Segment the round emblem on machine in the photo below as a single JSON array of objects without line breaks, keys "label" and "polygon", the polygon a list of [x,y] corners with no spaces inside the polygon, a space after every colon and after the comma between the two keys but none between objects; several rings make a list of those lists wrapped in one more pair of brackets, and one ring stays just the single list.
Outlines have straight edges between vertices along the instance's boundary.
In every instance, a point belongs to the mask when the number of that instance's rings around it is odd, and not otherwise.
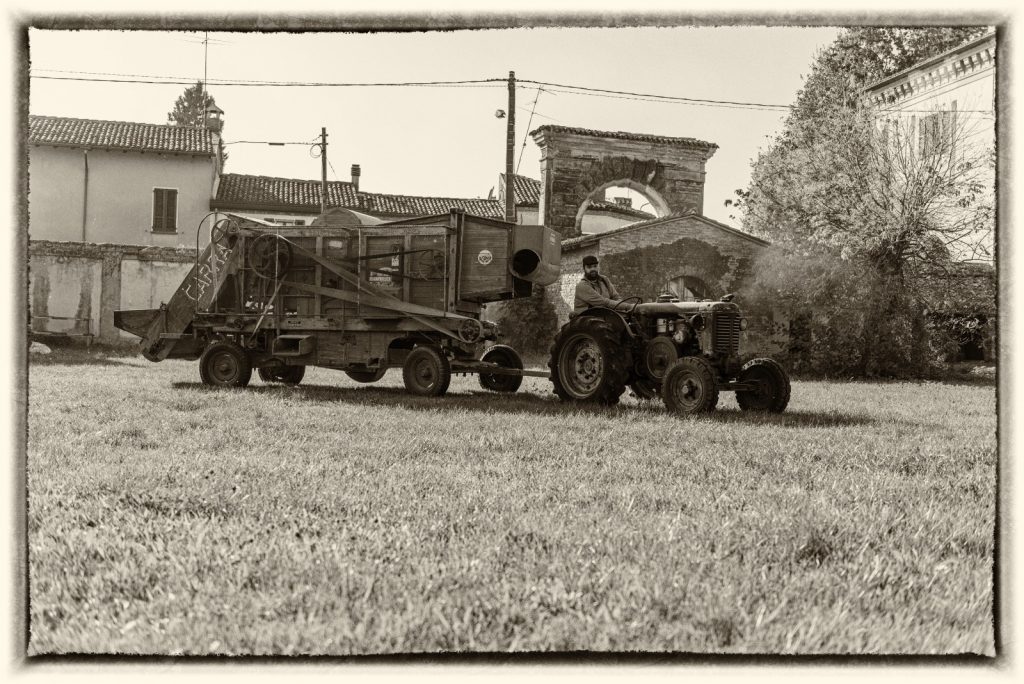
[{"label": "round emblem on machine", "polygon": [[493,255],[490,250],[484,249],[479,252],[477,259],[480,264],[485,266],[490,264],[493,260]]}]

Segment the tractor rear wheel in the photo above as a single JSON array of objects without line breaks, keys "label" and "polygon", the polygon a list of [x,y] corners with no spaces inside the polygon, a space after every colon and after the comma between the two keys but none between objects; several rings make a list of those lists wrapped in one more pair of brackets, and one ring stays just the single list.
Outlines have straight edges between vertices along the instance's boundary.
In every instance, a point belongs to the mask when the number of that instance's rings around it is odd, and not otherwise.
[{"label": "tractor rear wheel", "polygon": [[376,382],[383,378],[387,371],[386,366],[376,370],[350,370],[344,371],[346,375],[356,382],[367,384]]},{"label": "tractor rear wheel", "polygon": [[769,358],[759,358],[750,361],[743,366],[737,380],[741,383],[755,384],[758,388],[751,390],[736,390],[736,398],[741,410],[750,411],[782,412],[786,407],[790,398],[791,386],[787,373],[779,363]]},{"label": "tractor rear wheel", "polygon": [[403,378],[406,389],[411,393],[420,396],[440,396],[446,392],[450,384],[451,372],[450,362],[439,347],[430,345],[416,347],[409,354],[403,367]]},{"label": "tractor rear wheel", "polygon": [[616,404],[624,391],[628,375],[626,352],[620,336],[609,323],[599,318],[582,316],[569,321],[559,332],[552,347],[549,364],[555,394],[563,401],[592,402],[610,405]]},{"label": "tractor rear wheel", "polygon": [[685,357],[676,361],[667,371],[662,386],[662,398],[667,408],[672,412],[685,415],[712,412],[717,404],[719,391],[714,368],[707,360],[701,357]]},{"label": "tractor rear wheel", "polygon": [[252,373],[252,367],[248,355],[239,345],[227,340],[220,340],[212,343],[205,349],[199,360],[201,377],[204,384],[219,387],[245,387],[249,383]]},{"label": "tractor rear wheel", "polygon": [[[522,370],[524,365],[520,355],[511,347],[503,345],[496,345],[487,349],[481,357],[481,361],[494,363],[503,368]],[[512,375],[480,373],[478,377],[482,388],[493,391],[510,393],[518,390],[524,378],[520,375]]]},{"label": "tractor rear wheel", "polygon": [[305,366],[280,366],[258,368],[258,374],[261,380],[268,383],[282,383],[288,385],[298,385],[304,377],[305,370]]}]

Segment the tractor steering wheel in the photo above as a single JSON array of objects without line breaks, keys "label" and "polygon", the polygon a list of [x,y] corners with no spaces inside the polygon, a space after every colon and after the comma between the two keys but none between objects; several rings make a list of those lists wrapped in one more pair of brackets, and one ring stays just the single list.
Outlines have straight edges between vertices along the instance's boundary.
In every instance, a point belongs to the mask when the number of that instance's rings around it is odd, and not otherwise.
[{"label": "tractor steering wheel", "polygon": [[625,298],[619,301],[619,305],[620,304],[634,300],[636,300],[632,307],[628,312],[629,316],[633,314],[637,306],[643,302],[642,298],[638,296],[634,296]]}]

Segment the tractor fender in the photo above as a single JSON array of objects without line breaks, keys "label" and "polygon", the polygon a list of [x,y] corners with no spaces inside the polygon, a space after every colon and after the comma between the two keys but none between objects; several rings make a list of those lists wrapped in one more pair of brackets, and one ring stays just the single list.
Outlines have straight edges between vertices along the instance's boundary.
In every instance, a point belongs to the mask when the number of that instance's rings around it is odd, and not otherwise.
[{"label": "tractor fender", "polygon": [[634,339],[638,336],[631,328],[627,319],[622,313],[606,307],[592,307],[576,315],[577,318],[584,317],[590,317],[599,318],[607,322],[615,330],[628,336],[629,338]]}]

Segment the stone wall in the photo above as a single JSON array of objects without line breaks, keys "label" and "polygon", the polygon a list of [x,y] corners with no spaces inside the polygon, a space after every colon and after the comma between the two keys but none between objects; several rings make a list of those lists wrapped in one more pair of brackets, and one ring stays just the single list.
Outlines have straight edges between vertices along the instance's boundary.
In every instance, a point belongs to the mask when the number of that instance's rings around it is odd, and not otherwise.
[{"label": "stone wall", "polygon": [[91,337],[111,344],[124,337],[133,337],[113,327],[114,310],[156,308],[169,299],[195,263],[195,249],[48,241],[29,241],[29,279],[31,332]]}]

